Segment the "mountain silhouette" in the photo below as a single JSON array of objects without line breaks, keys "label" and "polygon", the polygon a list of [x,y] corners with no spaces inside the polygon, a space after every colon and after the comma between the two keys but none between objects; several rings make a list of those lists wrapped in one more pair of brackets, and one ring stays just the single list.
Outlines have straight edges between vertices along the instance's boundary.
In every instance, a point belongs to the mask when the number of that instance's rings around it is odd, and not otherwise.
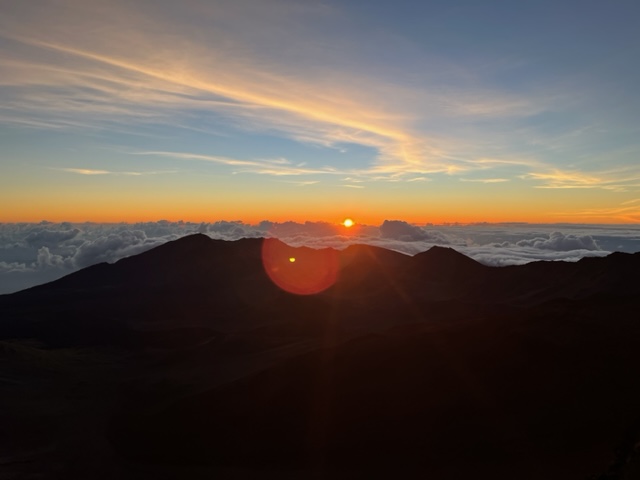
[{"label": "mountain silhouette", "polygon": [[[105,478],[390,478],[584,479],[608,471],[622,480],[637,471],[632,440],[640,435],[640,325],[637,313],[640,307],[640,254],[616,254],[573,262],[538,262],[512,267],[487,267],[450,248],[434,247],[413,257],[377,247],[356,244],[341,251],[288,246],[275,239],[214,240],[204,235],[191,235],[112,264],[98,264],[43,285],[0,298],[0,357],[11,361],[0,365],[1,420],[13,433],[0,434],[0,444],[9,454],[8,472],[18,477],[50,469],[65,478],[87,478],[102,468]],[[312,287],[315,275],[324,282],[315,294],[301,295],[285,290],[296,280]]]}]

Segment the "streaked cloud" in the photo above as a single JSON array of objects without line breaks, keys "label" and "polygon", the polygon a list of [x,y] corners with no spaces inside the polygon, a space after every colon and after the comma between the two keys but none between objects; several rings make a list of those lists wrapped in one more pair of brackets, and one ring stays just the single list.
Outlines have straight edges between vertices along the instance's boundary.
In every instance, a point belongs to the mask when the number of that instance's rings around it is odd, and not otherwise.
[{"label": "streaked cloud", "polygon": [[302,187],[313,185],[315,185],[319,183],[319,181],[315,180],[311,180],[313,181],[286,181],[286,183],[289,183]]},{"label": "streaked cloud", "polygon": [[615,191],[626,191],[630,189],[634,189],[640,186],[640,177],[633,171],[630,176],[628,172],[594,172],[594,174],[587,174],[576,171],[563,171],[556,169],[545,173],[531,172],[522,177],[540,182],[535,188],[558,189],[579,189],[596,188]]},{"label": "streaked cloud", "polygon": [[112,172],[104,170],[87,169],[75,168],[59,168],[58,170],[66,172],[78,174],[83,175],[104,175],[111,174]]},{"label": "streaked cloud", "polygon": [[235,167],[234,172],[263,174],[277,176],[331,174],[337,174],[342,173],[330,167],[318,169],[307,168],[303,166],[292,165],[288,160],[280,158],[274,159],[263,159],[247,160],[207,155],[196,154],[184,152],[158,152],[150,151],[148,152],[135,152],[134,155],[142,155],[166,157],[182,160],[191,160],[207,162]]},{"label": "streaked cloud", "polygon": [[477,179],[469,178],[460,178],[459,180],[463,182],[489,183],[498,183],[507,182],[511,180],[504,178],[475,178]]},{"label": "streaked cloud", "polygon": [[175,173],[175,171],[114,171],[93,169],[83,168],[54,168],[54,170],[81,175],[86,175],[90,176],[97,175],[111,175],[134,176],[156,175],[161,174]]},{"label": "streaked cloud", "polygon": [[[640,199],[635,199],[620,203],[619,206],[599,208],[584,209],[576,212],[572,212],[572,215],[585,221],[592,221],[596,222],[605,219],[616,218],[619,222],[628,223],[640,223]],[[565,212],[557,212],[556,215],[562,216],[568,214]]]}]

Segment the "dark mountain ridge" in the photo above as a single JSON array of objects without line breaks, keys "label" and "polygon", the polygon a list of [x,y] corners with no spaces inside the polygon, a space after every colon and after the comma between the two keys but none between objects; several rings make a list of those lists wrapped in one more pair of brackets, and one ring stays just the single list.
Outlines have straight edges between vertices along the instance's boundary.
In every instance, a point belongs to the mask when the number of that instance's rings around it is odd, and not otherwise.
[{"label": "dark mountain ridge", "polygon": [[[538,262],[512,267],[487,267],[449,248],[436,247],[412,257],[377,247],[356,244],[341,251],[290,247],[276,240],[248,239],[228,243],[195,234],[112,264],[98,264],[42,286],[0,297],[0,353],[13,362],[0,365],[0,378],[17,378],[16,383],[0,383],[3,405],[0,421],[34,431],[34,418],[44,418],[54,426],[25,440],[37,465],[48,438],[62,457],[70,459],[63,478],[88,478],[97,464],[117,469],[111,478],[199,478],[195,466],[204,478],[429,478],[442,480],[463,478],[579,480],[610,468],[608,479],[631,480],[635,468],[633,446],[640,438],[640,321],[639,254],[615,254],[574,262]],[[294,295],[275,286],[262,263],[265,248],[279,256],[272,268],[316,268],[319,262],[337,262],[335,283],[315,295]],[[84,391],[72,413],[65,409],[76,390],[55,388],[56,384],[76,384],[76,374],[34,359],[68,358],[76,372],[83,372]],[[57,439],[71,418],[79,426],[62,444]],[[0,435],[0,446],[16,450],[15,437]],[[76,476],[69,464],[87,466]],[[94,443],[97,453],[78,455]],[[113,364],[102,364],[104,355],[115,359]],[[61,414],[50,407],[57,397]],[[35,402],[31,414],[21,405]]]},{"label": "dark mountain ridge", "polygon": [[[425,281],[447,286],[447,296],[465,300],[494,302],[497,295],[502,302],[515,301],[520,295],[536,290],[550,290],[549,295],[536,299],[541,302],[553,297],[589,296],[589,292],[633,293],[639,289],[633,277],[640,264],[640,254],[614,253],[606,257],[584,258],[578,262],[540,261],[518,266],[502,267],[487,267],[450,248],[435,246],[412,257],[381,248],[364,245],[353,245],[336,253],[340,263],[340,273],[335,284],[319,296],[332,297],[347,289],[351,295],[365,295],[374,282],[388,287],[389,280],[401,285],[409,294],[423,289]],[[149,289],[157,291],[185,291],[189,289],[225,289],[236,283],[246,283],[243,288],[278,291],[266,275],[261,261],[262,239],[244,239],[233,242],[212,239],[202,234],[195,234],[170,242],[138,255],[123,259],[113,264],[101,263],[68,275],[58,280],[13,294],[0,296],[0,305],[7,306],[36,298],[75,296],[79,294],[97,296],[121,292],[142,292]],[[301,257],[302,251],[312,257],[319,251],[302,247],[289,247],[283,244],[285,255]],[[476,287],[483,286],[481,294],[477,294],[460,284],[470,284]],[[267,241],[282,243],[274,238]],[[429,300],[441,300],[435,296]]]},{"label": "dark mountain ridge", "polygon": [[585,258],[578,262],[537,262],[513,267],[487,267],[450,248],[434,247],[413,257],[374,246],[352,245],[342,251],[290,247],[275,239],[266,240],[277,245],[284,258],[297,257],[300,268],[325,251],[334,252],[340,269],[334,285],[316,295],[300,296],[281,291],[269,278],[262,263],[263,239],[245,239],[232,242],[213,239],[196,233],[112,264],[103,263],[89,267],[52,282],[10,295],[0,296],[0,307],[3,311],[1,338],[43,337],[42,331],[65,331],[64,335],[54,334],[54,343],[82,336],[80,330],[101,331],[97,338],[126,338],[132,329],[146,328],[151,323],[164,328],[204,327],[219,331],[233,331],[267,326],[294,318],[306,318],[305,324],[314,331],[330,317],[344,329],[383,328],[404,323],[422,322],[426,318],[449,321],[487,314],[495,315],[525,306],[529,307],[558,299],[577,299],[595,295],[640,295],[635,273],[640,269],[640,254],[615,253],[603,258]]}]

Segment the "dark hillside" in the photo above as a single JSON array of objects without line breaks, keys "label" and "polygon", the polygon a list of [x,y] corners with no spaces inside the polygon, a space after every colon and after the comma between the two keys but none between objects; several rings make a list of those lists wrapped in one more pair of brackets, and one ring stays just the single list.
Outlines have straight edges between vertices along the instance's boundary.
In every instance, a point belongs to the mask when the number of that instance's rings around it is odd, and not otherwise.
[{"label": "dark hillside", "polygon": [[[339,251],[289,247],[273,239],[267,247],[278,256],[263,267],[264,240],[218,241],[196,234],[112,264],[95,265],[51,283],[0,298],[0,421],[9,427],[0,434],[0,445],[6,453],[0,471],[9,478],[93,478],[101,470],[104,478],[427,478],[438,480],[465,478],[579,480],[608,471],[626,480],[638,469],[633,439],[640,419],[640,280],[640,255],[618,254],[571,263],[538,262],[516,267],[492,268],[480,264],[451,249],[436,247],[413,257],[361,244]],[[315,295],[298,295],[281,290],[270,278],[283,272],[293,272],[285,281],[311,281],[315,271],[335,282]]]}]

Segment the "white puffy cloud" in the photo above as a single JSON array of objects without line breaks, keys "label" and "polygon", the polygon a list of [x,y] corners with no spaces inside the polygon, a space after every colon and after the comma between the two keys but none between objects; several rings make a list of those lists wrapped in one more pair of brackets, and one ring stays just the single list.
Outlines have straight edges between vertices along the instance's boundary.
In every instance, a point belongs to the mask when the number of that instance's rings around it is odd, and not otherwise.
[{"label": "white puffy cloud", "polygon": [[415,241],[424,240],[427,238],[427,234],[419,227],[415,226],[403,221],[395,220],[385,220],[380,227],[380,231],[382,238],[388,238],[405,241]]},{"label": "white puffy cloud", "polygon": [[612,252],[599,250],[595,251],[582,249],[563,251],[557,251],[540,249],[533,247],[520,247],[511,245],[507,246],[494,244],[492,245],[465,247],[462,248],[456,247],[460,252],[486,265],[493,266],[522,265],[534,261],[546,260],[547,261],[577,261],[582,258],[588,256],[605,256]]},{"label": "white puffy cloud", "polygon": [[242,238],[251,238],[263,236],[265,233],[258,231],[256,228],[239,222],[219,221],[214,223],[209,224],[201,223],[196,232],[208,234],[211,238],[229,240],[236,240]]},{"label": "white puffy cloud", "polygon": [[0,275],[4,273],[15,272],[21,272],[28,271],[29,267],[23,263],[19,263],[15,262],[9,263],[4,261],[0,261]]},{"label": "white puffy cloud", "polygon": [[36,264],[37,268],[42,269],[51,267],[62,268],[66,267],[70,267],[73,265],[68,261],[71,259],[66,259],[62,256],[51,253],[48,247],[44,246],[38,249]]},{"label": "white puffy cloud", "polygon": [[447,244],[451,243],[448,237],[440,232],[427,229],[412,225],[406,222],[398,220],[385,220],[380,227],[380,233],[382,238],[387,239],[391,239],[403,241],[429,241],[440,244]]},{"label": "white puffy cloud", "polygon": [[77,249],[71,260],[75,266],[81,268],[103,262],[113,262],[121,258],[141,253],[172,239],[179,238],[175,235],[170,235],[165,237],[153,238],[148,238],[144,232],[140,230],[129,231],[125,230],[98,237],[95,240],[83,242]]},{"label": "white puffy cloud", "polygon": [[584,235],[564,234],[555,230],[547,237],[540,237],[518,241],[515,245],[522,247],[532,247],[547,250],[561,251],[582,250],[601,250],[595,240],[589,235]]},{"label": "white puffy cloud", "polygon": [[26,236],[24,240],[27,244],[37,246],[54,246],[76,237],[80,232],[80,230],[76,228],[72,229],[58,230],[52,230],[45,228],[43,229],[35,228]]}]

